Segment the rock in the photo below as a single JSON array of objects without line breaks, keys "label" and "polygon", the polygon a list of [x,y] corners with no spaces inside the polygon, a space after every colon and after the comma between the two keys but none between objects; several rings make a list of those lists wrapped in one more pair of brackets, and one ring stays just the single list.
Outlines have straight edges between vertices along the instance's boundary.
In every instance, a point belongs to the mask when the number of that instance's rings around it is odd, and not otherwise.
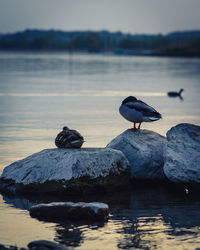
[{"label": "rock", "polygon": [[112,140],[107,146],[109,148],[116,149],[122,151],[129,161],[131,168],[131,175],[133,179],[140,180],[162,180],[166,178],[163,171],[163,149],[166,143],[166,138],[155,132],[147,130],[127,130]]},{"label": "rock", "polygon": [[0,244],[0,250],[20,250],[18,247],[14,246],[6,246],[2,244]]},{"label": "rock", "polygon": [[184,123],[176,126],[170,129],[167,133],[167,138],[168,142],[165,150],[164,151],[164,171],[167,177],[172,181],[177,183],[200,184],[200,126],[189,124]]},{"label": "rock", "polygon": [[42,219],[66,219],[82,221],[88,220],[97,221],[103,221],[107,219],[109,214],[109,208],[107,204],[99,202],[93,202],[89,203],[81,202],[76,203],[70,202],[51,202],[53,203],[43,204],[39,204],[31,207],[30,210],[30,215],[37,218]]},{"label": "rock", "polygon": [[55,243],[50,241],[44,240],[36,240],[38,241],[33,241],[28,244],[28,248],[19,248],[16,246],[7,246],[0,244],[0,250],[70,250],[74,249],[70,247],[66,247],[60,244]]},{"label": "rock", "polygon": [[128,185],[130,177],[130,169],[128,161],[124,155],[119,151],[107,148],[93,148],[71,149],[47,149],[32,155],[22,160],[15,162],[4,169],[1,178],[1,189],[15,194],[24,192],[33,193],[58,193],[62,191],[70,193],[77,192],[92,191],[92,189],[105,189],[106,187],[115,188],[116,186],[120,187]]},{"label": "rock", "polygon": [[33,241],[28,244],[29,249],[32,250],[69,250],[73,248],[69,248],[64,246],[60,244],[55,243],[50,241],[44,240],[36,240],[38,241]]}]

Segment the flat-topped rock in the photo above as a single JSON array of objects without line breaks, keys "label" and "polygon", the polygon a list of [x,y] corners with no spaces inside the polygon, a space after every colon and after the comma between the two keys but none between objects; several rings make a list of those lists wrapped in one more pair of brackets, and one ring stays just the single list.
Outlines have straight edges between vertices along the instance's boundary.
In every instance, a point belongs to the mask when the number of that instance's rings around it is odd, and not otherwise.
[{"label": "flat-topped rock", "polygon": [[[3,188],[6,189],[5,184],[7,181],[11,192],[17,191],[16,190],[10,183],[14,183],[15,187],[20,187],[17,189],[19,192],[21,187],[27,187],[26,191],[31,192],[42,192],[50,191],[49,192],[57,191],[57,189],[62,188],[69,191],[71,189],[75,188],[82,192],[86,188],[90,189],[91,187],[105,185],[109,186],[111,183],[114,187],[115,184],[119,186],[124,184],[128,181],[130,174],[130,170],[129,163],[125,156],[119,151],[107,148],[93,148],[71,149],[56,149],[46,149],[40,152],[34,154],[22,160],[13,163],[4,169],[1,178]],[[50,188],[45,189],[47,185],[40,188],[40,184],[47,184]],[[123,176],[123,177],[120,183],[119,178]],[[36,185],[38,188],[35,189]]]},{"label": "flat-topped rock", "polygon": [[187,183],[192,185],[199,184],[200,186],[200,126],[189,124],[184,123],[176,126],[170,129],[167,133],[167,138],[168,142],[165,150],[164,151],[164,171],[166,175],[171,181],[179,183]]},{"label": "flat-topped rock", "polygon": [[161,180],[166,179],[163,170],[164,161],[163,160],[163,150],[166,143],[166,138],[155,132],[148,130],[127,130],[119,135],[110,142],[107,146],[107,148],[117,149],[124,153],[128,160],[130,164],[131,168],[131,174],[133,179],[140,180]]},{"label": "flat-topped rock", "polygon": [[55,219],[61,219],[76,220],[83,221],[87,220],[98,221],[103,221],[107,219],[109,214],[109,208],[107,204],[99,202],[89,202],[91,203],[79,202],[76,203],[72,202],[51,202],[53,203],[43,204],[39,204],[31,207],[30,210],[30,215],[37,218],[42,219],[46,219],[50,220]]},{"label": "flat-topped rock", "polygon": [[63,245],[53,242],[45,240],[36,240],[38,241],[33,241],[28,244],[28,249],[31,250],[52,250],[50,249],[55,250],[73,250],[73,248],[69,247],[67,247]]}]

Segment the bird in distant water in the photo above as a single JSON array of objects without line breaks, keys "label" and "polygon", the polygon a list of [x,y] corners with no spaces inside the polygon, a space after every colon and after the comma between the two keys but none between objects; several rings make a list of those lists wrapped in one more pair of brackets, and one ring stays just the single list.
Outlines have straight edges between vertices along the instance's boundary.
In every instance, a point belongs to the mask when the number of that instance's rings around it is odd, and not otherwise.
[{"label": "bird in distant water", "polygon": [[167,93],[169,97],[181,97],[182,91],[183,93],[184,89],[180,89],[180,91],[178,92],[172,91]]},{"label": "bird in distant water", "polygon": [[84,139],[82,135],[77,131],[76,130],[72,130],[65,126],[62,131],[58,134],[55,140],[55,145],[59,148],[80,148],[82,145],[84,141]]},{"label": "bird in distant water", "polygon": [[[132,130],[139,129],[140,129],[140,127],[142,122],[152,122],[158,120],[162,118],[161,114],[158,112],[152,107],[140,100],[137,100],[137,98],[133,96],[129,96],[123,100],[121,105],[119,109],[120,114],[127,120],[131,122],[133,122],[133,126]],[[136,128],[136,123],[139,123],[138,128]]]}]

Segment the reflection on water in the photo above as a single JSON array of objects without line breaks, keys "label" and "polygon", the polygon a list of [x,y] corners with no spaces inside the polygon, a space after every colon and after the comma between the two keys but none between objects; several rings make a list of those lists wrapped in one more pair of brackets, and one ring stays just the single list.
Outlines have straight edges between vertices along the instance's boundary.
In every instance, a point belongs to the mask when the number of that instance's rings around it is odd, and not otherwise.
[{"label": "reflection on water", "polygon": [[[0,52],[0,174],[6,165],[46,148],[53,148],[55,137],[64,125],[79,130],[85,139],[84,147],[104,147],[114,137],[133,125],[120,116],[118,110],[121,102],[126,96],[133,95],[152,106],[162,114],[163,119],[153,123],[142,123],[142,128],[153,130],[163,135],[174,125],[185,122],[200,124],[200,110],[199,106],[200,92],[200,58],[127,57],[123,56],[84,55],[59,53],[18,53]],[[81,249],[129,249],[133,248],[148,249],[184,249],[193,249],[200,245],[199,224],[200,226],[199,200],[191,200],[187,197],[171,195],[167,192],[155,190],[138,190],[130,194],[123,195],[114,200],[113,197],[102,199],[111,206],[111,217],[105,224],[81,225],[70,223],[46,223],[30,218],[27,209],[33,203],[29,201],[4,197],[0,202],[0,242],[21,246],[25,246],[30,241],[40,239],[52,240]],[[178,98],[168,98],[167,91],[184,88],[183,101]]]},{"label": "reflection on water", "polygon": [[[52,240],[54,235],[54,231],[52,229],[53,224],[51,223],[46,225],[31,218],[30,219],[29,213],[26,209],[28,208],[28,202],[21,202],[20,199],[16,200],[12,200],[5,197],[3,198],[0,194],[0,243],[3,244],[11,245],[24,246],[33,239],[38,239],[43,238],[48,240]],[[19,207],[21,209],[15,209]]]},{"label": "reflection on water", "polygon": [[[100,97],[107,96],[113,97],[116,96],[122,96],[122,97],[130,95],[130,91],[97,91],[83,90],[78,92],[64,93],[0,93],[0,96],[4,96],[23,97],[63,97],[74,96],[78,97],[83,96],[102,96]],[[131,92],[131,95],[138,96],[149,96],[147,97],[154,96],[163,96],[167,95],[165,93],[151,92]]]},{"label": "reflection on water", "polygon": [[[44,222],[29,218],[27,211],[21,209],[28,209],[34,203],[24,199],[9,198],[4,195],[0,209],[6,212],[6,216],[0,213],[1,231],[1,243],[17,244],[19,246],[25,246],[29,240],[46,239],[54,241],[68,246],[72,246],[76,249],[86,249],[90,250],[99,249],[149,249],[194,249],[200,245],[200,209],[199,211],[200,202],[199,197],[191,197],[180,193],[174,194],[162,188],[152,188],[148,189],[137,189],[129,193],[124,193],[115,195],[109,195],[97,198],[100,201],[107,202],[110,207],[110,216],[108,221],[104,223],[82,224],[68,221],[56,222]],[[15,232],[17,226],[24,232],[22,238],[19,238],[19,234]],[[10,222],[15,214],[15,226]],[[10,236],[9,241],[7,237],[8,231]]]}]

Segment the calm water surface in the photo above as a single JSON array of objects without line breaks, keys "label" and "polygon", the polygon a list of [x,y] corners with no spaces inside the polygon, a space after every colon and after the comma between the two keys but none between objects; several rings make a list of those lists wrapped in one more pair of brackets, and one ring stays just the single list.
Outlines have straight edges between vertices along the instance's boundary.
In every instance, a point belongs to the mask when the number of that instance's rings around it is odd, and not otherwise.
[{"label": "calm water surface", "polygon": [[[174,125],[184,122],[200,124],[200,58],[176,58],[134,57],[54,53],[16,53],[0,52],[0,174],[5,166],[15,161],[46,148],[54,148],[54,138],[64,125],[79,130],[85,137],[85,147],[104,147],[114,137],[132,125],[121,117],[118,112],[119,105],[124,98],[129,95],[134,95],[153,106],[163,115],[163,119],[154,123],[148,123],[142,124],[142,128],[151,129],[163,135]],[[199,231],[200,221],[199,196],[194,198],[169,194],[166,190],[137,190],[130,194],[127,194],[125,200],[112,201],[107,197],[101,200],[109,203],[111,207],[111,216],[106,224],[86,225],[46,223],[30,218],[28,211],[31,202],[26,200],[9,198],[5,196],[0,196],[0,243],[24,246],[31,240],[42,239],[53,240],[67,245],[71,245],[78,249],[179,249],[194,249],[200,246],[200,235]],[[167,97],[166,92],[184,88],[183,99]]]}]

